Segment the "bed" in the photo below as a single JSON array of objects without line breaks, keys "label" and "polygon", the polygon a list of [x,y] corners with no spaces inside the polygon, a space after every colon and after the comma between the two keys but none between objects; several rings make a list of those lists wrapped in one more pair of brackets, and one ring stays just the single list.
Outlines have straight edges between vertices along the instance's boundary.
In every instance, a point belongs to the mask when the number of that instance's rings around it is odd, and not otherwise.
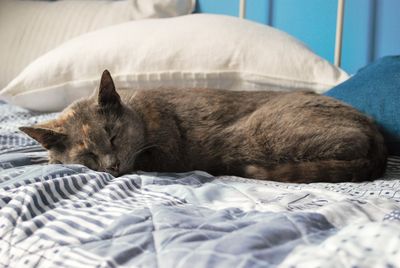
[{"label": "bed", "polygon": [[[152,173],[138,172],[118,177],[102,172],[97,172],[81,165],[48,164],[47,152],[35,141],[18,130],[19,126],[36,124],[56,117],[58,112],[34,112],[16,105],[0,101],[0,267],[388,267],[397,267],[400,263],[400,156],[389,156],[386,173],[382,178],[371,182],[351,183],[322,183],[300,184],[255,180],[231,176],[215,177],[200,170],[186,173]],[[340,63],[341,34],[337,35],[336,64]],[[240,1],[240,15],[244,16],[244,1]],[[343,16],[342,9],[338,15],[338,22]]]},{"label": "bed", "polygon": [[382,179],[371,182],[330,184],[326,183],[296,184],[259,181],[227,176],[215,177],[201,171],[179,174],[137,173],[114,178],[110,174],[92,171],[82,165],[48,165],[46,152],[35,142],[17,130],[17,126],[39,122],[53,118],[56,114],[33,113],[19,107],[0,103],[0,266],[5,267],[180,267],[276,267],[331,267],[346,266],[395,267],[400,261],[400,158],[389,158],[386,175]]}]

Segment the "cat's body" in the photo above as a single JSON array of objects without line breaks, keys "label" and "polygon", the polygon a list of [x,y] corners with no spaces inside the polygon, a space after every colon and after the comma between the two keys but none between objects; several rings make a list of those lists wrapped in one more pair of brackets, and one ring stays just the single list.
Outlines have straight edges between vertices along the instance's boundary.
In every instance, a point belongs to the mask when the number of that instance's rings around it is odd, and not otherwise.
[{"label": "cat's body", "polygon": [[238,92],[202,89],[192,90],[145,90],[121,92],[120,99],[108,74],[104,73],[98,99],[93,97],[73,104],[56,120],[38,127],[42,129],[52,129],[53,133],[38,134],[38,128],[22,128],[25,132],[41,142],[50,152],[51,162],[74,163],[83,163],[94,169],[108,171],[116,175],[131,172],[136,170],[178,172],[194,170],[203,170],[216,175],[235,175],[260,179],[297,182],[327,181],[332,182],[369,180],[381,176],[384,172],[386,160],[386,150],[383,139],[377,128],[370,119],[350,107],[330,98],[309,92]]}]

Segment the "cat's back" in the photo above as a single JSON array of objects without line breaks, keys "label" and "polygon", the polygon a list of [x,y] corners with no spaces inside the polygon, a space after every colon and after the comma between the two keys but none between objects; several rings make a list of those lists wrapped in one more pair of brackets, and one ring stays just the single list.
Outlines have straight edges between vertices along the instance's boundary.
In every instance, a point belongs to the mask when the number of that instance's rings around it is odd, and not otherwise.
[{"label": "cat's back", "polygon": [[243,104],[256,104],[272,98],[276,96],[289,93],[290,92],[267,91],[238,91],[210,89],[205,89],[200,88],[196,89],[155,89],[143,90],[121,91],[119,92],[124,102],[130,102],[135,99],[139,99],[143,101],[158,102],[168,102],[172,104],[182,104],[191,103],[195,105],[200,105],[205,104],[209,105],[215,102],[221,103],[232,102]]},{"label": "cat's back", "polygon": [[180,114],[184,114],[189,113],[194,114],[205,113],[209,114],[218,113],[224,114],[227,116],[238,116],[252,112],[261,109],[266,113],[292,116],[299,117],[313,117],[317,116],[335,118],[347,118],[351,120],[355,117],[366,117],[351,107],[337,100],[309,91],[281,92],[282,91],[239,91],[204,89],[154,89],[152,90],[120,91],[121,97],[126,104],[133,106],[137,106],[140,104],[145,107],[164,110],[172,109]]},{"label": "cat's back", "polygon": [[204,89],[155,89],[151,90],[121,91],[121,96],[125,103],[129,105],[136,106],[140,103],[145,103],[146,107],[150,107],[164,109],[172,108],[181,114],[187,112],[196,113],[224,113],[231,115],[239,116],[244,113],[252,112],[262,107],[270,113],[288,114],[299,113],[304,116],[318,115],[320,112],[322,116],[330,115],[334,117],[338,116],[343,117],[350,114],[359,116],[362,115],[352,108],[337,100],[309,91],[281,92],[282,91],[239,91]]},{"label": "cat's back", "polygon": [[156,89],[152,90],[141,90],[126,92],[121,92],[121,96],[125,103],[132,106],[139,106],[161,110],[166,112],[172,110],[180,116],[184,116],[194,117],[199,116],[203,118],[207,115],[220,118],[224,117],[226,119],[239,117],[252,112],[269,102],[283,95],[291,94],[287,92],[265,91],[235,91],[225,90],[203,89]]}]

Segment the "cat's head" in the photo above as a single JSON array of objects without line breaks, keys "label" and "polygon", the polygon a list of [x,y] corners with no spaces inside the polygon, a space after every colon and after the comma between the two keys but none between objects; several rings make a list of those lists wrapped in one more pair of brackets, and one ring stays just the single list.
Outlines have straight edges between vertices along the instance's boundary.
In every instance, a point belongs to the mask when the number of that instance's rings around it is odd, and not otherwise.
[{"label": "cat's head", "polygon": [[49,163],[56,163],[70,164],[74,163],[85,165],[92,169],[100,171],[106,171],[114,175],[124,174],[134,169],[135,153],[140,151],[146,145],[143,121],[135,111],[124,104],[116,90],[110,74],[106,69],[102,75],[99,90],[89,98],[75,102],[63,111],[58,118],[45,123],[29,127],[20,127],[21,130],[39,142],[49,153]]}]

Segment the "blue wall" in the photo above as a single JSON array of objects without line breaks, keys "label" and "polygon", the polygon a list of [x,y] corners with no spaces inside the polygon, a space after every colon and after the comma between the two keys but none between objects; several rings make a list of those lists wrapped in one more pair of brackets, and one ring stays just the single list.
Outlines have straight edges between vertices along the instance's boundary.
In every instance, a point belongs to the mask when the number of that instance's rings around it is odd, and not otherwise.
[{"label": "blue wall", "polygon": [[[350,73],[354,73],[359,69],[375,59],[387,55],[400,54],[400,0],[346,0],[345,5],[343,44],[342,68]],[[337,4],[337,0],[247,0],[246,18],[251,20],[270,25],[285,31],[303,41],[316,53],[332,62],[334,57],[334,48]],[[197,12],[208,13],[226,14],[236,16],[238,15],[239,0],[197,0]]]}]

